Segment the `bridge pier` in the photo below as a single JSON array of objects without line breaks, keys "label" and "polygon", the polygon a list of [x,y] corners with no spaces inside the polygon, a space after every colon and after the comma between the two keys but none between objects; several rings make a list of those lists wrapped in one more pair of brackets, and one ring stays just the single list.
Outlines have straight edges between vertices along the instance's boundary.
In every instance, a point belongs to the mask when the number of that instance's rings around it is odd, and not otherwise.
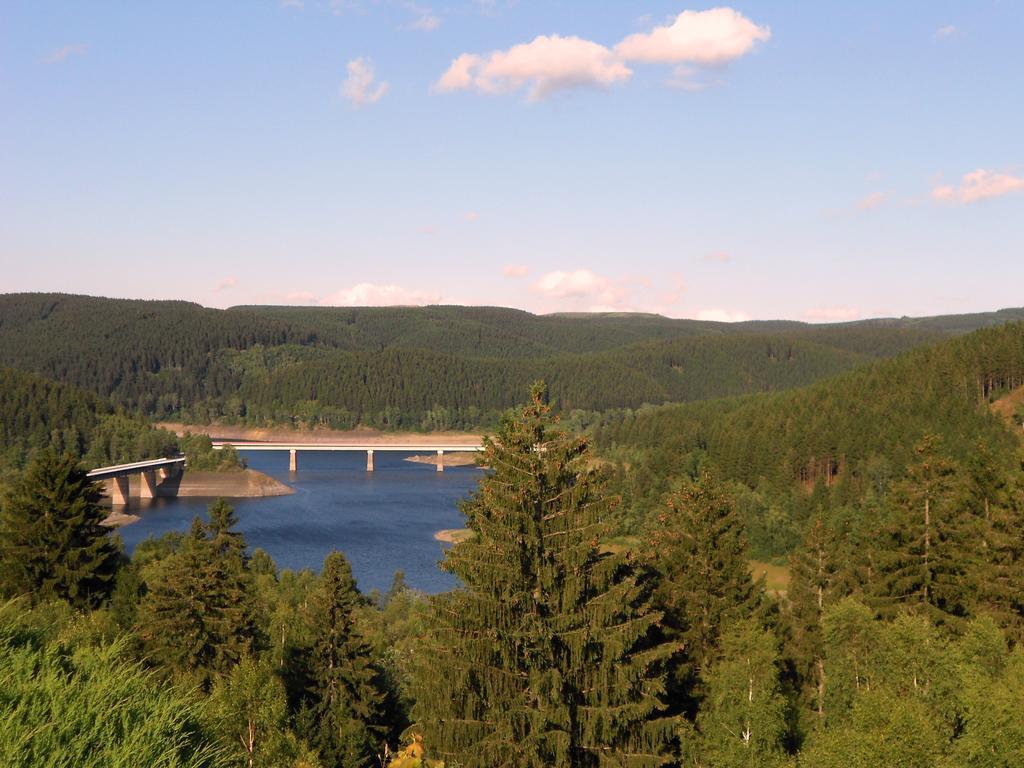
[{"label": "bridge pier", "polygon": [[181,464],[174,464],[176,465],[162,467],[156,472],[160,482],[179,477],[183,471]]},{"label": "bridge pier", "polygon": [[293,448],[289,452],[289,472],[297,472],[297,450]]},{"label": "bridge pier", "polygon": [[130,489],[128,476],[120,476],[109,479],[112,504],[116,506],[126,506],[129,502],[129,491]]},{"label": "bridge pier", "polygon": [[367,449],[367,457],[366,472],[374,472],[374,451],[371,449]]},{"label": "bridge pier", "polygon": [[151,499],[156,497],[156,479],[154,470],[148,470],[140,473],[141,481],[139,497],[142,499]]},{"label": "bridge pier", "polygon": [[436,472],[444,472],[444,451],[441,449],[437,449],[437,455]]}]

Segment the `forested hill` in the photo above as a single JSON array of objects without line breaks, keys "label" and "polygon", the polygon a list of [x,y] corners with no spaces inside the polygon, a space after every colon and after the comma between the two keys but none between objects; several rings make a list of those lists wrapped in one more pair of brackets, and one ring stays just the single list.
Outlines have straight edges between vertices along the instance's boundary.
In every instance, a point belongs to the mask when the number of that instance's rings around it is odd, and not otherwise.
[{"label": "forested hill", "polygon": [[668,478],[704,462],[713,465],[723,476],[757,492],[756,504],[793,535],[814,507],[839,507],[865,498],[873,490],[882,489],[912,461],[915,445],[928,434],[941,436],[943,453],[967,467],[985,457],[1006,469],[1019,468],[1015,441],[1004,419],[993,414],[987,406],[997,395],[1024,385],[1024,323],[1010,323],[906,353],[812,385],[783,392],[708,402],[609,413],[592,429],[597,446],[606,454],[620,457],[630,465],[650,503],[668,486]]},{"label": "forested hill", "polygon": [[37,450],[48,447],[80,457],[90,466],[99,466],[113,463],[135,461],[172,454],[178,450],[178,441],[172,433],[153,428],[141,418],[126,414],[94,394],[29,373],[0,367],[0,480],[7,471],[19,468]]},{"label": "forested hill", "polygon": [[348,308],[245,307],[219,311],[184,302],[129,301],[54,294],[0,295],[0,363],[83,388],[148,417],[200,422],[227,420],[251,423],[275,422],[348,428],[359,423],[385,428],[466,428],[491,425],[500,411],[515,403],[532,379],[548,379],[555,403],[563,409],[599,410],[781,390],[811,382],[969,329],[1024,315],[1022,310],[949,318],[901,319],[819,326],[791,322],[711,323],[638,314],[562,315],[538,316],[516,310],[482,307]]}]

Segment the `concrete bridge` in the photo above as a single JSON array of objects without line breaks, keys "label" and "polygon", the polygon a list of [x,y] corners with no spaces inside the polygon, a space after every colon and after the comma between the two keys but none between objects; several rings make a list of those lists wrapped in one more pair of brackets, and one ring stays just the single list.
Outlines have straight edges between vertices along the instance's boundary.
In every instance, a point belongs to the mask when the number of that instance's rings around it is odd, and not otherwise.
[{"label": "concrete bridge", "polygon": [[230,446],[238,450],[255,451],[287,451],[289,455],[289,468],[293,473],[298,469],[298,451],[334,451],[365,452],[367,456],[366,470],[370,472],[374,471],[374,452],[410,452],[414,453],[437,452],[436,472],[444,472],[444,452],[478,452],[484,450],[481,443],[381,443],[367,444],[322,442],[314,443],[299,443],[217,440],[213,440],[212,445],[215,450]]},{"label": "concrete bridge", "polygon": [[138,497],[144,499],[156,498],[158,485],[172,484],[177,491],[173,481],[180,478],[185,465],[185,455],[180,456],[164,458],[98,468],[92,470],[87,473],[88,477],[98,481],[104,481],[114,505],[127,505],[130,495],[130,477],[138,477],[140,481]]}]

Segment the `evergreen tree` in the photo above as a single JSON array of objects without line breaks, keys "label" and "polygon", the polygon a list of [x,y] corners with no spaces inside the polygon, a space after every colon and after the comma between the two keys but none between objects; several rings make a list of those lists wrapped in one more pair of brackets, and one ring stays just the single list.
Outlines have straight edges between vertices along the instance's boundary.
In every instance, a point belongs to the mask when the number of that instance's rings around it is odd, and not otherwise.
[{"label": "evergreen tree", "polygon": [[361,600],[348,562],[340,552],[332,552],[325,559],[321,575],[309,598],[308,621],[313,633],[313,641],[308,658],[310,681],[308,711],[303,719],[309,742],[317,749],[325,765],[340,768],[366,768],[374,763],[374,756],[386,730],[382,726],[384,699],[371,648],[356,622]]},{"label": "evergreen tree", "polygon": [[874,596],[876,605],[883,616],[891,616],[904,607],[918,608],[939,623],[956,622],[969,614],[977,597],[978,588],[981,530],[976,517],[959,502],[959,467],[940,452],[941,438],[929,434],[915,446],[916,459],[907,467],[905,479],[893,487],[894,508],[878,558],[880,573]]},{"label": "evergreen tree", "polygon": [[253,582],[244,553],[244,538],[229,529],[236,521],[230,507],[218,500],[211,508],[212,523],[208,526],[196,517],[191,531],[173,554],[150,563],[142,571],[146,592],[140,604],[138,632],[144,643],[149,658],[173,672],[194,675],[206,685],[214,675],[225,674],[256,646],[259,637],[255,615]]},{"label": "evergreen tree", "polygon": [[234,529],[238,521],[233,509],[224,499],[218,499],[209,508],[209,522],[206,527],[206,536],[200,551],[203,555],[198,576],[212,610],[209,619],[217,638],[217,655],[215,667],[222,672],[227,671],[252,651],[259,636],[255,584],[249,565],[244,537]]},{"label": "evergreen tree", "polygon": [[809,526],[802,546],[789,558],[790,580],[788,591],[788,654],[795,664],[805,699],[809,701],[819,728],[825,718],[825,690],[826,680],[821,633],[821,622],[825,609],[833,603],[836,592],[836,576],[839,566],[836,560],[835,542],[832,532],[818,514]]},{"label": "evergreen tree", "polygon": [[657,526],[650,540],[648,559],[658,576],[654,594],[655,606],[664,613],[662,624],[664,635],[682,651],[673,658],[670,682],[671,697],[675,709],[681,709],[692,717],[695,712],[699,674],[715,659],[721,625],[751,617],[761,604],[763,587],[752,580],[748,569],[746,540],[733,498],[710,474],[705,473],[695,482],[686,481],[681,489],[667,498],[667,509],[659,514]]},{"label": "evergreen tree", "polygon": [[505,417],[495,437],[486,440],[482,462],[492,469],[463,508],[473,536],[449,549],[443,566],[460,578],[464,587],[432,599],[429,634],[417,668],[415,717],[433,749],[447,762],[469,768],[504,766],[519,768],[576,768],[619,765],[639,768],[664,764],[670,752],[671,721],[663,717],[664,663],[672,646],[654,644],[651,633],[660,615],[651,609],[648,588],[623,555],[601,555],[600,542],[611,501],[598,474],[587,467],[587,441],[561,432],[546,403],[543,384],[533,386],[530,403],[516,416]]},{"label": "evergreen tree", "polygon": [[967,477],[961,506],[973,514],[981,529],[980,538],[976,543],[979,575],[976,601],[979,608],[997,619],[1011,640],[1018,642],[1024,640],[1024,539],[1021,535],[1024,518],[1021,507],[1021,488],[997,461],[988,446],[979,441],[967,464]]},{"label": "evergreen tree", "polygon": [[7,594],[30,594],[34,600],[63,599],[78,607],[94,607],[107,598],[112,590],[120,558],[119,548],[102,523],[107,514],[100,504],[100,489],[70,455],[59,456],[52,450],[45,450],[27,469],[15,484],[4,503],[0,520],[0,584]]}]

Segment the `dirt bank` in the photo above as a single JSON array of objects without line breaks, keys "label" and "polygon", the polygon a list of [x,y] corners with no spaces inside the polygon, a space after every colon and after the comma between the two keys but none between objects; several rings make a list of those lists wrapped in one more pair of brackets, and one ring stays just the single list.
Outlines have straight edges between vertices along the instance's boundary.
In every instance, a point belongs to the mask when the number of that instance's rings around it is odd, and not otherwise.
[{"label": "dirt bank", "polygon": [[[291,487],[263,473],[249,469],[223,472],[186,470],[180,477],[171,477],[161,480],[154,491],[159,498],[190,497],[250,498],[286,495],[294,492]],[[140,498],[141,484],[136,476],[129,479],[129,499],[136,500]],[[105,500],[109,505],[113,481],[104,481],[104,490]],[[124,509],[118,509],[116,514],[124,514]]]},{"label": "dirt bank", "polygon": [[209,434],[214,440],[241,440],[275,442],[315,443],[319,442],[372,444],[377,443],[403,443],[413,445],[437,445],[475,443],[481,440],[481,434],[466,432],[384,432],[372,429],[338,430],[319,429],[309,430],[297,430],[283,427],[265,428],[254,428],[239,426],[212,424],[200,425],[165,422],[157,425],[180,435],[187,431],[196,434]]},{"label": "dirt bank", "polygon": [[448,529],[437,531],[434,535],[434,539],[441,542],[450,543],[457,543],[465,540],[473,535],[472,530],[463,528],[464,529]]},{"label": "dirt bank", "polygon": [[113,509],[103,521],[102,524],[111,528],[118,528],[136,522],[141,519],[139,516]]},{"label": "dirt bank", "polygon": [[[476,462],[476,454],[472,452],[445,452],[443,462],[445,467],[468,466],[473,466]],[[405,461],[436,465],[439,457],[435,454],[416,455],[405,458]]]},{"label": "dirt bank", "polygon": [[[222,498],[229,499],[279,496],[295,493],[292,488],[267,475],[250,469],[230,472],[194,471],[187,470],[181,477],[164,479],[156,488],[156,495],[161,498],[178,497]],[[141,518],[132,512],[140,502],[138,481],[129,480],[130,507],[114,506],[103,524],[115,528],[136,522]],[[103,502],[107,505],[111,504],[109,484]]]},{"label": "dirt bank", "polygon": [[246,498],[288,495],[295,492],[291,487],[263,473],[249,469],[233,472],[218,472],[186,471],[182,477],[176,495],[180,497],[207,497]]}]

